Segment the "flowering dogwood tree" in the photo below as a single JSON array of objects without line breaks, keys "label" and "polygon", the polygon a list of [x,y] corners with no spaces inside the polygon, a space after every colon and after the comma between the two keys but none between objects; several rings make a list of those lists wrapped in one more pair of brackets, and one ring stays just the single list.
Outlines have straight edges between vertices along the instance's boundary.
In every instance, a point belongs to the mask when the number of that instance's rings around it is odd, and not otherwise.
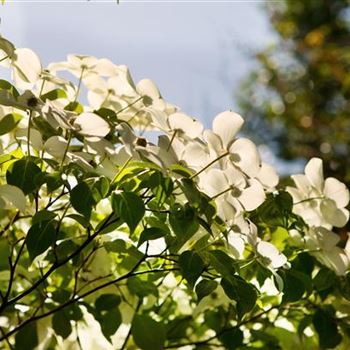
[{"label": "flowering dogwood tree", "polygon": [[53,63],[44,69],[37,55],[28,48],[17,48],[5,38],[0,38],[0,63],[11,71],[12,81],[0,80],[0,348],[5,349],[230,349],[276,349],[349,348],[350,311],[350,247],[346,234],[336,231],[348,222],[349,190],[335,178],[324,179],[321,159],[313,158],[308,163],[303,174],[293,175],[287,187],[280,186],[277,173],[271,166],[262,162],[256,147],[250,140],[238,135],[245,121],[240,115],[228,110],[216,116],[210,130],[205,130],[202,124],[163,99],[154,83],[147,79],[134,83],[127,67],[90,56],[70,55],[65,62]]}]

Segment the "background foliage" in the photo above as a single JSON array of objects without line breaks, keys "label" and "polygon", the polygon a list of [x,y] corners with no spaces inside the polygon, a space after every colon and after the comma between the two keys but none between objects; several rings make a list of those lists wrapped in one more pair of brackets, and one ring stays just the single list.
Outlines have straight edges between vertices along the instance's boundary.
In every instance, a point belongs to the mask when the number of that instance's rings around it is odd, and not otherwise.
[{"label": "background foliage", "polygon": [[261,142],[269,144],[284,160],[307,159],[317,156],[325,159],[325,171],[327,175],[337,176],[343,179],[349,184],[350,179],[349,148],[349,138],[350,120],[349,116],[350,78],[349,72],[350,62],[349,40],[350,32],[350,4],[348,0],[312,0],[308,1],[283,1],[265,5],[277,37],[276,44],[256,53],[257,67],[244,82],[238,96],[242,112],[247,118],[247,130],[251,131],[252,137]]}]

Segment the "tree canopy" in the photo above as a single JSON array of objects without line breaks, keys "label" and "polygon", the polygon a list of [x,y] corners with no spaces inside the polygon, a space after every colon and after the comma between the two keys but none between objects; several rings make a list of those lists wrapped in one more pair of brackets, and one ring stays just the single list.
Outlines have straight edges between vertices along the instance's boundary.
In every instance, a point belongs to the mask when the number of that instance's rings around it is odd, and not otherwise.
[{"label": "tree canopy", "polygon": [[248,121],[246,131],[250,130],[252,137],[259,141],[270,145],[283,159],[308,159],[312,157],[322,157],[325,161],[325,174],[342,178],[349,184],[350,180],[349,140],[350,122],[350,77],[349,73],[350,63],[349,39],[350,35],[350,4],[348,0],[328,0],[286,1],[266,3],[266,8],[269,14],[270,21],[276,34],[276,44],[255,53],[257,66],[244,81],[238,95],[242,112]]},{"label": "tree canopy", "polygon": [[144,79],[135,84],[127,67],[104,59],[82,55],[69,55],[66,61],[51,64],[44,69],[37,55],[29,48],[19,48],[4,38],[0,38],[0,63],[11,71],[11,81],[0,80],[0,348],[21,350],[38,349],[276,349],[349,348],[350,320],[350,243],[336,234],[333,229],[345,226],[349,218],[349,190],[337,178],[324,176],[322,159],[315,157],[310,159],[303,174],[292,175],[289,187],[280,186],[277,171],[262,161],[254,142],[239,135],[245,119],[230,110],[214,117],[211,129],[205,130],[201,123],[165,101],[152,81]]}]

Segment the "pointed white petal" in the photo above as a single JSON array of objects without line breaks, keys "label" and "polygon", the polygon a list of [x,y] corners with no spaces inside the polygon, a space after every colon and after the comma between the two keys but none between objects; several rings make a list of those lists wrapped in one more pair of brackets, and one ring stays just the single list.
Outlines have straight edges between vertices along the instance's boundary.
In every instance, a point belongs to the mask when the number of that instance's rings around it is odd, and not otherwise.
[{"label": "pointed white petal", "polygon": [[333,226],[338,227],[344,227],[347,222],[349,218],[349,212],[345,209],[339,209],[334,201],[330,199],[325,199],[321,201],[320,209],[323,216],[327,223],[328,223]]},{"label": "pointed white petal", "polygon": [[63,137],[59,136],[52,136],[45,142],[44,147],[45,152],[49,153],[51,155],[57,158],[62,158],[66,151],[67,146],[68,142]]},{"label": "pointed white petal", "polygon": [[252,180],[252,181],[251,185],[242,191],[240,197],[239,195],[238,199],[247,211],[251,211],[255,209],[259,206],[264,202],[266,196],[262,186],[257,180]]},{"label": "pointed white petal", "polygon": [[169,122],[170,127],[173,131],[177,130],[182,132],[186,135],[191,138],[195,138],[200,136],[201,135],[203,130],[203,126],[201,123],[194,119],[182,113],[174,113],[170,115],[168,120]]},{"label": "pointed white petal", "polygon": [[302,193],[306,196],[310,193],[311,189],[311,187],[310,183],[308,179],[305,175],[299,174],[295,174],[297,175],[292,175],[291,177],[298,189]]},{"label": "pointed white petal", "polygon": [[15,50],[16,57],[13,63],[14,71],[14,80],[17,82],[21,82],[33,84],[38,80],[42,69],[39,57],[31,50],[26,48],[21,48]]},{"label": "pointed white petal", "polygon": [[88,112],[80,114],[74,121],[74,126],[78,128],[79,133],[85,136],[104,137],[109,133],[110,129],[108,123],[103,119],[99,116],[93,113]]},{"label": "pointed white petal", "polygon": [[203,186],[205,192],[210,196],[215,196],[224,191],[230,187],[226,177],[224,173],[221,170],[217,169],[210,169],[209,171],[201,176],[201,183]]},{"label": "pointed white petal", "polygon": [[227,149],[241,128],[244,122],[243,118],[238,114],[230,111],[226,111],[219,114],[214,118],[213,125],[213,132],[217,134],[222,140],[223,146]]},{"label": "pointed white petal", "polygon": [[257,178],[265,187],[272,188],[276,187],[278,185],[279,179],[278,175],[275,169],[271,166],[263,162],[262,163],[260,169],[257,175]]},{"label": "pointed white petal", "polygon": [[255,177],[258,173],[260,168],[260,157],[257,150],[255,144],[251,141],[245,138],[242,138],[237,140],[230,146],[229,150],[232,155],[231,159],[235,165],[239,167],[244,173],[251,177]]},{"label": "pointed white petal", "polygon": [[349,191],[345,185],[336,179],[332,177],[330,177],[325,180],[324,189],[324,193],[326,197],[330,198],[335,201],[335,202],[339,208],[347,206],[349,202]]},{"label": "pointed white petal", "polygon": [[319,158],[312,158],[307,164],[305,167],[305,174],[312,186],[316,188],[320,193],[323,189],[324,180],[323,171],[323,167],[322,160]]}]

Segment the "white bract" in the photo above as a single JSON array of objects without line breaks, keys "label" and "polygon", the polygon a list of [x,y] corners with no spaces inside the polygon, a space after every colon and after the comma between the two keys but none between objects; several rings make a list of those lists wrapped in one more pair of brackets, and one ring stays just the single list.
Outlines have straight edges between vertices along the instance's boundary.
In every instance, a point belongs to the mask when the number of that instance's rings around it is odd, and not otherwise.
[{"label": "white bract", "polygon": [[312,158],[307,164],[305,168],[305,174],[300,174],[291,176],[295,183],[296,187],[287,187],[287,191],[292,195],[294,204],[293,211],[302,217],[309,226],[323,226],[328,228],[337,227],[343,227],[347,222],[349,218],[349,211],[345,208],[349,202],[349,191],[344,184],[332,177],[325,179],[323,175],[322,160],[318,158]]}]

